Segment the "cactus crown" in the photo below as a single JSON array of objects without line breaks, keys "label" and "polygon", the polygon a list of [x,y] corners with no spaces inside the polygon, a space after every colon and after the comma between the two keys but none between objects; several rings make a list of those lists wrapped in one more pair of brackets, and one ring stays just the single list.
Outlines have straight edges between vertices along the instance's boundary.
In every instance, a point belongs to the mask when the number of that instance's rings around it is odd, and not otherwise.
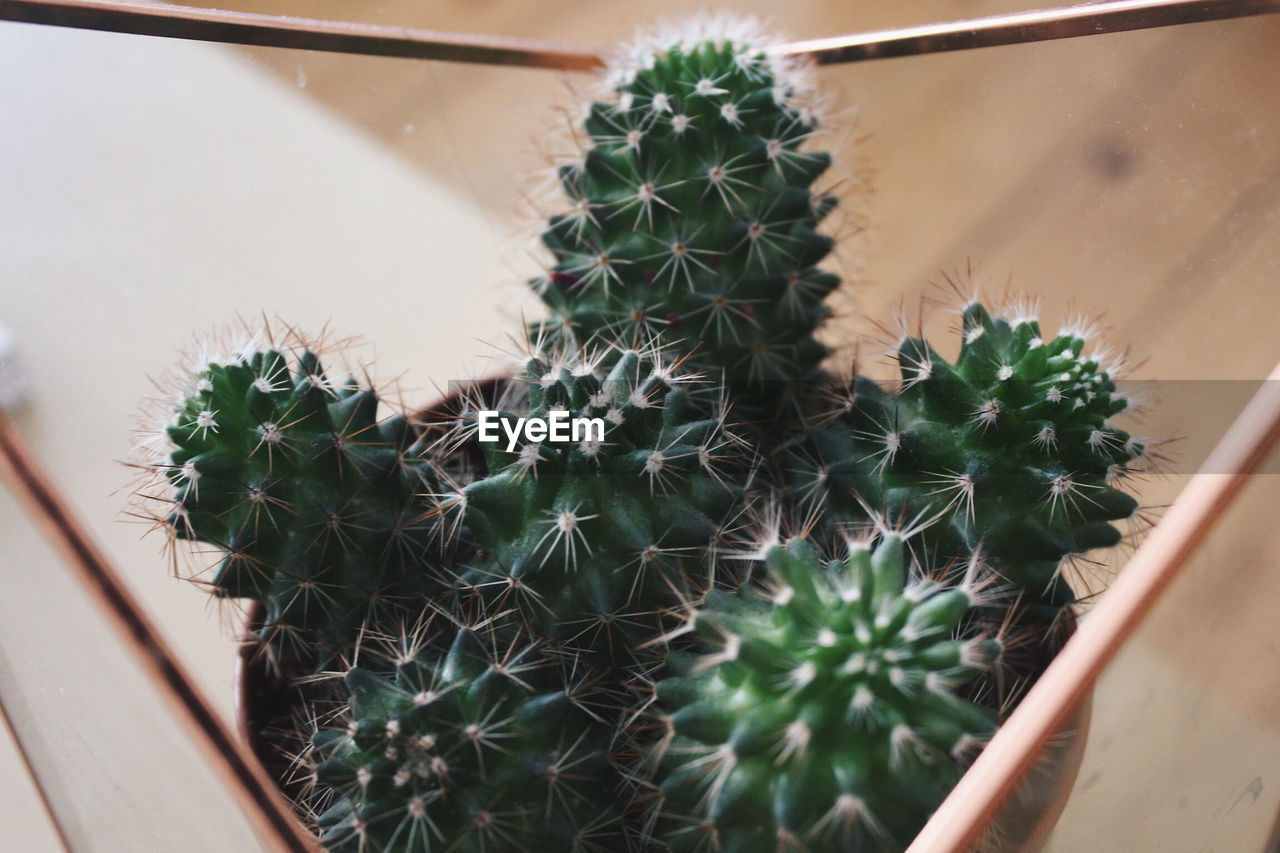
[{"label": "cactus crown", "polygon": [[981,547],[1007,579],[1055,607],[1071,602],[1071,591],[1057,576],[1063,557],[1119,542],[1120,534],[1109,522],[1133,516],[1138,504],[1115,486],[1142,468],[1147,447],[1111,420],[1130,406],[1112,379],[1115,366],[1105,353],[1085,353],[1087,330],[1073,325],[1048,340],[1029,311],[1007,318],[993,315],[975,301],[963,310],[961,353],[953,366],[920,338],[905,337],[896,348],[902,383],[891,395],[863,377],[852,383],[833,421],[813,431],[806,445],[794,453],[789,464],[792,489],[800,499],[820,510],[828,528],[865,519],[864,503],[887,512],[940,512],[944,520],[927,534],[947,557],[963,557]]},{"label": "cactus crown", "polygon": [[793,70],[752,42],[745,30],[730,36],[696,32],[695,38],[642,47],[615,71],[612,98],[591,104],[583,126],[588,139],[583,160],[559,170],[568,209],[551,217],[542,239],[556,259],[551,271],[532,285],[554,314],[541,328],[558,341],[585,341],[600,334],[641,345],[659,338],[711,379],[726,378],[740,405],[754,418],[772,414],[772,407],[820,375],[818,366],[828,352],[812,335],[829,313],[823,301],[840,280],[815,268],[832,249],[832,240],[814,231],[836,204],[834,197],[810,189],[830,163],[830,155],[800,150],[819,125]]},{"label": "cactus crown", "polygon": [[901,533],[888,532],[876,546],[862,540],[851,545],[848,558],[824,567],[815,550],[801,539],[768,551],[768,590],[741,598],[714,594],[693,621],[711,652],[683,661],[681,674],[658,684],[658,703],[666,712],[667,738],[659,744],[660,840],[675,850],[693,850],[709,844],[725,851],[780,849],[850,851],[905,844],[949,790],[965,761],[995,726],[992,713],[957,697],[954,692],[996,660],[1002,645],[994,639],[956,637],[984,581],[973,573],[966,584],[947,588],[911,577]]}]

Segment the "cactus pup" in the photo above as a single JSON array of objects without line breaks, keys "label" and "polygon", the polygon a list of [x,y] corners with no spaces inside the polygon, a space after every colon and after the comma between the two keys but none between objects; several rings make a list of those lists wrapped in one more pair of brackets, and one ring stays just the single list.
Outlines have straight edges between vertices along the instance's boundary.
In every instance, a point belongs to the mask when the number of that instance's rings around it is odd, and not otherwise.
[{"label": "cactus pup", "polygon": [[964,559],[980,550],[1008,583],[1024,590],[1027,605],[1039,604],[1047,616],[1074,602],[1074,593],[1060,572],[1063,561],[1088,550],[1116,545],[1122,536],[1112,523],[1135,516],[1139,504],[1119,487],[1149,462],[1149,445],[1128,433],[1114,420],[1131,406],[1114,382],[1121,362],[1104,348],[1091,349],[1085,324],[1068,324],[1056,336],[1046,337],[1031,310],[1017,309],[1008,317],[992,314],[975,300],[963,308],[960,355],[952,365],[923,339],[904,335],[895,348],[901,379],[895,391],[887,392],[868,379],[857,376],[836,398],[836,406],[790,454],[788,481],[795,499],[829,531],[866,520],[866,508],[912,516],[935,512],[941,519],[925,536],[942,558]]},{"label": "cactus pup", "polygon": [[449,477],[401,413],[383,417],[379,393],[355,378],[328,373],[314,344],[287,330],[276,343],[268,331],[218,357],[206,350],[176,382],[176,391],[161,400],[163,426],[151,433],[146,470],[158,483],[140,491],[162,507],[157,520],[170,536],[219,553],[209,577],[196,576],[220,598],[261,602],[265,619],[257,632],[263,648],[277,663],[283,658],[318,667],[355,640],[361,629],[439,589],[443,545],[428,495],[442,491]]},{"label": "cactus pup", "polygon": [[312,737],[302,761],[315,783],[305,801],[327,849],[339,853],[422,853],[444,849],[473,852],[515,849],[561,850],[600,853],[622,847],[619,780],[608,761],[611,730],[597,718],[558,669],[541,656],[537,645],[514,633],[499,619],[443,630],[444,642],[431,632],[431,620],[372,646],[361,665],[347,670],[342,684],[350,697],[337,720],[327,720]]}]

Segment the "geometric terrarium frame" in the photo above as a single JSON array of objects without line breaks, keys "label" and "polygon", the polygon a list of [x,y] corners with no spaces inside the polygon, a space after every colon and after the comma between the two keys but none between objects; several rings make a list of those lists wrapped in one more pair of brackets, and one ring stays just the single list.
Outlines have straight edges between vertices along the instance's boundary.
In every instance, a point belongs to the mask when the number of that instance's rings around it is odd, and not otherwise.
[{"label": "geometric terrarium frame", "polygon": [[[1201,558],[1202,545],[1239,491],[1256,483],[1250,475],[1263,467],[1280,434],[1280,376],[1272,375],[1185,487],[1046,674],[1002,728],[911,849],[960,851],[976,840],[1055,731],[1072,712],[1184,564]],[[216,717],[127,590],[118,580],[59,491],[42,472],[13,425],[5,419],[1,435],[6,479],[64,550],[65,562],[101,593],[99,604],[129,635],[155,688],[172,701],[189,739],[207,750],[205,755],[251,820],[267,849],[308,849],[308,842],[246,750]],[[596,65],[595,51],[478,37],[456,38],[371,26],[292,21],[247,15],[126,4],[13,0],[0,3],[0,18],[118,31],[287,47],[583,69]],[[1280,4],[1120,2],[1063,10],[1011,15],[957,25],[924,27],[795,46],[829,62],[910,55],[1241,16],[1276,10]],[[58,786],[25,725],[20,710],[12,708],[6,680],[0,680],[0,696],[68,849],[91,845],[67,825],[73,808],[57,802]],[[1131,166],[1124,146],[1105,147],[1098,152],[1100,168],[1121,172]],[[1275,286],[1259,289],[1261,313],[1275,305]]]}]

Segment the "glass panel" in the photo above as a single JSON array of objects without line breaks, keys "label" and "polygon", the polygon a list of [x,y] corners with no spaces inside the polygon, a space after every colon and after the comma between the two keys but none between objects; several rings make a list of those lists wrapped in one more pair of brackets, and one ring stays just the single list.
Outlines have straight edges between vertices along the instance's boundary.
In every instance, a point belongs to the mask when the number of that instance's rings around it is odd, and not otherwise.
[{"label": "glass panel", "polygon": [[6,804],[6,820],[0,823],[0,849],[29,851],[29,853],[64,853],[64,848],[60,841],[32,779],[27,774],[19,753],[7,729],[0,727],[0,799]]},{"label": "glass panel", "polygon": [[[175,363],[195,335],[233,324],[240,317],[275,316],[318,331],[327,323],[343,335],[367,332],[388,375],[393,365],[424,365],[405,379],[406,396],[434,398],[434,383],[485,370],[504,278],[496,250],[497,228],[429,176],[420,173],[345,122],[283,87],[234,52],[214,45],[0,24],[0,86],[7,116],[0,134],[0,315],[21,360],[30,394],[27,406],[16,415],[18,425],[98,540],[229,718],[236,610],[214,610],[205,594],[174,579],[161,555],[161,538],[142,537],[147,525],[125,523],[132,475],[119,462],[130,454],[136,411],[143,397],[155,393],[149,378]],[[361,359],[373,361],[373,346],[359,350]]]},{"label": "glass panel", "polygon": [[[0,492],[0,533],[5,544],[0,560],[0,653],[0,700],[62,833],[73,851],[264,851],[221,778],[208,763],[90,598],[29,521],[9,492]],[[17,824],[38,832],[44,814],[11,815]]]},{"label": "glass panel", "polygon": [[1048,850],[1274,850],[1280,843],[1280,717],[1275,675],[1280,668],[1280,623],[1275,619],[1274,604],[1280,597],[1280,535],[1274,522],[1274,508],[1280,500],[1280,474],[1256,475],[1096,685],[1082,767]]}]

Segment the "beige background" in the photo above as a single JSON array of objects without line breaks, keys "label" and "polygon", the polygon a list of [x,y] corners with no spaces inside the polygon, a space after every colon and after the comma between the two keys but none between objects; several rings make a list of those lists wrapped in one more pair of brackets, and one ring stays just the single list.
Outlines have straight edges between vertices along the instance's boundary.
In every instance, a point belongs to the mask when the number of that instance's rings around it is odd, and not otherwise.
[{"label": "beige background", "polygon": [[[433,396],[432,384],[486,370],[485,353],[517,324],[530,218],[520,213],[567,87],[581,84],[555,73],[264,51],[0,25],[0,321],[13,331],[35,389],[20,425],[219,706],[228,708],[232,618],[219,620],[198,592],[166,576],[156,543],[120,521],[131,413],[147,382],[193,334],[242,315],[279,314],[302,326],[368,336],[383,376],[399,373],[413,401]],[[905,299],[913,311],[940,275],[977,262],[986,293],[1002,293],[1007,282],[1041,295],[1053,324],[1073,307],[1104,313],[1110,339],[1131,346],[1143,377],[1171,380],[1261,377],[1280,356],[1280,54],[1280,20],[1260,19],[824,70],[820,77],[836,92],[837,130],[823,140],[850,172],[871,175],[875,193],[851,192],[839,267],[851,281],[832,340],[847,344]],[[1100,688],[1086,764],[1055,850],[1256,850],[1280,799],[1280,687],[1273,605],[1280,593],[1274,526],[1264,511],[1239,522],[1122,656]],[[618,4],[534,3],[417,4],[402,0],[364,9],[369,19],[454,30],[605,42],[679,3]],[[1017,3],[793,3],[774,15],[795,37],[988,13]],[[1182,459],[1197,459],[1234,413],[1245,387],[1222,386],[1210,405],[1191,387],[1168,381],[1151,434],[1179,433]],[[0,754],[0,850],[54,849],[21,774]],[[24,518],[9,503],[0,507],[0,580],[44,571],[15,555],[39,552]],[[351,15],[350,3],[279,4],[300,14]],[[1144,487],[1150,504],[1168,501],[1182,481],[1176,476]],[[29,604],[59,622],[57,604],[37,598]],[[944,332],[949,315],[934,309],[929,326]],[[1268,510],[1275,495],[1249,504]]]}]

